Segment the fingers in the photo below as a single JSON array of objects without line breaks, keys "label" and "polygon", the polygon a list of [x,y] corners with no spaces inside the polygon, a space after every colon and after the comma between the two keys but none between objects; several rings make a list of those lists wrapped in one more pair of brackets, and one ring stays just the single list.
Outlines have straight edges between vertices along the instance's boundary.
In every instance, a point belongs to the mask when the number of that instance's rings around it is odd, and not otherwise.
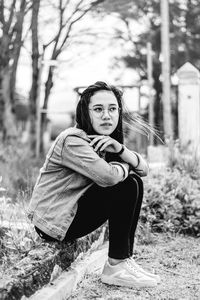
[{"label": "fingers", "polygon": [[112,141],[110,140],[108,140],[108,141],[103,144],[103,145],[100,149],[100,151],[104,151],[108,146],[112,145]]},{"label": "fingers", "polygon": [[104,137],[98,141],[95,146],[94,149],[96,151],[100,150],[101,152],[100,148],[101,150],[102,145],[103,145],[110,140],[110,137]]},{"label": "fingers", "polygon": [[[94,137],[90,143],[90,146],[94,146],[97,142],[98,144],[98,141],[106,138],[110,138],[107,136],[103,136],[97,135],[99,136],[94,136],[92,137]],[[92,136],[88,136],[91,138]]]},{"label": "fingers", "polygon": [[116,141],[111,138],[110,136],[102,135],[88,135],[89,138],[93,140],[90,143],[90,147],[91,145],[94,149],[94,151],[102,151],[104,150],[110,152],[115,152],[115,145]]}]

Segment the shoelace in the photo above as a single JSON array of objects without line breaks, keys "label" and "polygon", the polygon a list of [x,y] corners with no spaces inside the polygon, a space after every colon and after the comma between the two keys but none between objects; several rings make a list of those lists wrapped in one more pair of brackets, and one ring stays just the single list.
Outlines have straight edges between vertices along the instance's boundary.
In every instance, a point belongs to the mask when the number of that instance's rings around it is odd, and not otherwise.
[{"label": "shoelace", "polygon": [[133,257],[130,257],[129,260],[132,266],[136,268],[138,270],[143,270],[141,266],[138,265],[135,261]]},{"label": "shoelace", "polygon": [[[136,263],[133,257],[130,257],[129,259],[129,263],[133,265],[132,266],[140,272],[145,272],[143,271],[148,272],[144,270],[141,266]],[[153,273],[152,271],[152,275],[156,275]],[[150,273],[149,271],[148,273]]]},{"label": "shoelace", "polygon": [[138,270],[140,269],[138,269],[132,264],[133,258],[129,257],[131,258],[127,258],[126,261],[128,268],[137,276],[141,276],[141,272]]}]

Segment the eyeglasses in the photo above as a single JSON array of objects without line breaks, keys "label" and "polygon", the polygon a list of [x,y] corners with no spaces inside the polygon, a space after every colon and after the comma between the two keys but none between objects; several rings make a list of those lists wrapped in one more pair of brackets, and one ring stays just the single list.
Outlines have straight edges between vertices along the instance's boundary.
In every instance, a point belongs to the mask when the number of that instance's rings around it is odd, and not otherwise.
[{"label": "eyeglasses", "polygon": [[[105,109],[102,107],[95,107],[91,109],[90,109],[95,117],[100,118],[103,116],[106,110],[107,109]],[[118,107],[109,107],[107,110],[110,117],[114,117],[118,115],[120,110],[120,108]]]}]

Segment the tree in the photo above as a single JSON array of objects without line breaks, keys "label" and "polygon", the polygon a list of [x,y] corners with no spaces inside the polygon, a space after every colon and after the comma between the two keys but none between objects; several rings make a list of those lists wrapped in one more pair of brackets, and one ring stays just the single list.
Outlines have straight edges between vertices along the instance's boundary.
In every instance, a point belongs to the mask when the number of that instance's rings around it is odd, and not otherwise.
[{"label": "tree", "polygon": [[[138,71],[141,79],[146,78],[147,77],[146,54],[146,43],[151,40],[153,52],[153,70],[154,88],[156,92],[154,104],[155,115],[155,119],[154,123],[158,126],[160,130],[163,130],[163,105],[161,99],[162,92],[161,71],[161,29],[160,6],[160,1],[156,0],[150,0],[146,1],[142,0],[128,1],[122,0],[118,0],[115,2],[110,3],[110,5],[102,4],[103,13],[115,13],[121,22],[125,25],[123,30],[117,28],[115,36],[113,38],[124,42],[122,47],[131,42],[131,46],[128,51],[124,51],[124,55],[116,58],[116,61],[122,60],[128,67],[131,67]],[[189,61],[198,68],[200,68],[200,54],[199,50],[200,44],[200,21],[199,17],[200,9],[198,0],[185,0],[181,1],[177,0],[169,1],[170,9],[169,8],[170,17],[170,46],[171,68],[171,76],[175,73],[177,69],[187,61]],[[131,22],[136,21],[143,26],[143,30],[139,33],[135,33],[134,26],[131,30]],[[172,103],[172,111],[175,112],[176,108],[174,103]],[[132,3],[126,11],[124,8],[125,3],[127,8],[128,3]]]},{"label": "tree", "polygon": [[0,129],[2,133],[4,140],[8,138],[16,137],[17,133],[16,129],[15,114],[15,91],[16,75],[18,63],[20,52],[23,42],[23,24],[25,15],[29,8],[29,4],[28,0],[11,0],[4,2],[4,0],[0,0],[0,22],[1,26],[0,33],[1,34],[0,39],[0,103]]},{"label": "tree", "polygon": [[[44,59],[44,65],[46,60],[49,61],[57,61],[63,52],[67,50],[71,45],[73,43],[80,39],[80,37],[75,30],[78,23],[97,6],[105,0],[78,0],[74,1],[70,0],[59,0],[57,5],[53,0],[48,2],[52,5],[47,7],[50,11],[53,7],[53,13],[49,19],[45,20],[46,24],[50,27],[51,21],[54,29],[51,33],[49,38],[48,36],[48,41],[41,41],[40,48],[44,50],[40,54]],[[45,83],[45,87],[43,103],[42,110],[47,112],[49,96],[54,83],[54,73],[55,67],[50,64],[48,68],[47,77]],[[42,123],[41,138],[42,143],[42,137],[46,124],[46,115],[47,114],[43,113],[41,119]],[[41,142],[41,153],[43,150],[43,145]],[[46,5],[45,7],[41,7],[41,11],[45,8],[46,10]],[[87,36],[88,31],[84,34]],[[40,64],[40,68],[42,67]],[[54,17],[57,16],[57,18]]]},{"label": "tree", "polygon": [[[162,103],[161,104],[162,84],[160,80],[161,70],[160,56],[161,50],[160,27],[161,22],[160,15],[160,4],[158,0],[153,1],[151,0],[146,1],[142,0],[138,1],[131,1],[117,0],[117,3],[113,2],[108,6],[106,2],[102,4],[103,14],[104,16],[105,11],[116,15],[123,27],[116,28],[113,39],[117,42],[121,41],[122,48],[126,48],[123,51],[124,54],[115,58],[115,62],[123,61],[127,67],[132,68],[136,70],[141,80],[147,79],[147,43],[151,41],[153,54],[153,86],[156,91],[154,105],[155,117],[153,122],[161,131],[163,128]],[[135,29],[135,23],[139,24],[141,29],[138,33]]]}]

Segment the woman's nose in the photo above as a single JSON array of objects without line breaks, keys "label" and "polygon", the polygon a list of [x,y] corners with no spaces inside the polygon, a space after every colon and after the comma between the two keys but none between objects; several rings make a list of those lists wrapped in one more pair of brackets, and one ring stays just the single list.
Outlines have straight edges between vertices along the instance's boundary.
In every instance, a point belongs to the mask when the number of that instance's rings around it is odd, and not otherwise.
[{"label": "woman's nose", "polygon": [[109,118],[110,120],[110,115],[108,110],[105,109],[103,112],[102,118],[104,119],[107,118],[105,119]]}]

